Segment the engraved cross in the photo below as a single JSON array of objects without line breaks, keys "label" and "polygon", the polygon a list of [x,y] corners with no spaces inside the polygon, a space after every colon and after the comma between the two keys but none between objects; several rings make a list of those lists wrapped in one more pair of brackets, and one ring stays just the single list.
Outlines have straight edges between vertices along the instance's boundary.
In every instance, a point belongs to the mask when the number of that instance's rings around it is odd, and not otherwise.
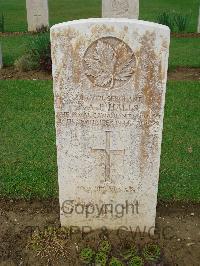
[{"label": "engraved cross", "polygon": [[106,147],[101,149],[92,149],[93,152],[98,151],[104,152],[105,156],[105,181],[111,181],[111,154],[118,155],[123,155],[125,154],[125,150],[112,150],[111,147],[111,131],[106,131]]}]

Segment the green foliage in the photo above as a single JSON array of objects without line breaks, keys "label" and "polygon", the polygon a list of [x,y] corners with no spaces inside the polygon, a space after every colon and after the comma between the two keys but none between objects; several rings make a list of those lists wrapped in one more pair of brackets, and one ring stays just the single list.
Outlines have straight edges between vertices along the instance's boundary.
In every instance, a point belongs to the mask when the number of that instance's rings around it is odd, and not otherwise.
[{"label": "green foliage", "polygon": [[123,266],[124,265],[118,258],[114,257],[112,257],[109,263],[109,266]]},{"label": "green foliage", "polygon": [[135,256],[130,259],[132,260],[130,260],[128,265],[131,266],[143,266],[144,264],[144,262],[142,258],[138,256]]},{"label": "green foliage", "polygon": [[106,254],[109,254],[111,250],[111,244],[108,242],[110,241],[104,240],[100,242],[98,249],[99,252],[102,252]]},{"label": "green foliage", "polygon": [[175,14],[174,19],[175,24],[177,28],[178,32],[186,32],[187,29],[191,20],[191,15],[183,15],[179,13],[180,14]]},{"label": "green foliage", "polygon": [[106,266],[106,265],[108,258],[107,254],[103,252],[97,252],[95,258],[95,264],[99,266]]},{"label": "green foliage", "polygon": [[133,257],[137,255],[138,251],[137,247],[135,246],[131,247],[131,248],[127,250],[122,253],[121,254],[121,255],[124,260],[128,260]]},{"label": "green foliage", "polygon": [[34,59],[36,58],[31,57],[31,55],[30,54],[27,54],[23,55],[23,56],[16,60],[14,64],[16,69],[19,71],[24,72],[37,69],[39,68],[39,64],[37,60]]},{"label": "green foliage", "polygon": [[191,20],[191,15],[184,15],[179,13],[173,12],[166,12],[166,11],[158,15],[157,20],[158,23],[164,25],[168,26],[172,32],[187,32],[185,31],[189,28],[189,24]]},{"label": "green foliage", "polygon": [[161,254],[160,247],[158,245],[154,244],[147,244],[144,248],[142,252],[144,259],[148,262],[155,262],[159,259]]},{"label": "green foliage", "polygon": [[25,53],[19,58],[15,61],[15,66],[18,70],[23,71],[27,71],[32,70],[39,69],[50,72],[52,68],[51,55],[51,48],[49,34],[39,33],[41,34],[36,34],[28,38],[27,42],[23,51],[23,53],[25,49]]},{"label": "green foliage", "polygon": [[173,15],[169,12],[164,12],[160,14],[159,14],[157,18],[157,22],[160,24],[168,26],[172,32],[174,29],[174,20]]},{"label": "green foliage", "polygon": [[4,33],[5,31],[5,18],[3,12],[0,18],[0,32]]},{"label": "green foliage", "polygon": [[42,25],[41,27],[37,28],[36,32],[39,33],[45,33],[49,31],[49,27],[47,26]]},{"label": "green foliage", "polygon": [[51,57],[51,47],[49,34],[40,33],[42,34],[34,35],[32,38],[28,43],[27,48],[27,54],[31,54],[29,55],[31,56],[33,61],[38,62],[39,65],[42,70],[51,71],[52,66]]},{"label": "green foliage", "polygon": [[80,253],[80,259],[83,263],[88,264],[92,262],[93,258],[95,253],[94,252],[91,248],[87,247],[88,248],[83,248]]}]

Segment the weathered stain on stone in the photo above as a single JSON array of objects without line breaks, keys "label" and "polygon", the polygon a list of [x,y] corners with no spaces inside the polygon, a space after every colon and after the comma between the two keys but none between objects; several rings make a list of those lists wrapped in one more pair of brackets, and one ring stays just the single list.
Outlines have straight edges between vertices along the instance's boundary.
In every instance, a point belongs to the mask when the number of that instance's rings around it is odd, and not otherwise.
[{"label": "weathered stain on stone", "polygon": [[[143,112],[143,120],[141,123],[141,128],[142,130],[140,143],[139,148],[140,146],[140,174],[143,178],[145,168],[148,160],[154,154],[152,153],[158,152],[159,147],[157,142],[152,142],[152,134],[150,129],[155,122],[159,119],[160,111],[162,110],[161,106],[162,100],[162,92],[157,88],[161,88],[163,80],[162,71],[161,59],[158,54],[155,54],[156,46],[156,38],[155,33],[151,33],[147,31],[141,38],[140,41],[141,44],[140,51],[136,54],[139,59],[138,66],[136,73],[136,87],[141,87],[140,83],[142,82],[142,91],[146,108],[146,111]],[[158,145],[151,148],[151,154],[149,151],[149,143],[152,143],[152,145]],[[141,62],[143,62],[150,62],[147,64]]]},{"label": "weathered stain on stone", "polygon": [[83,44],[83,40],[78,40],[75,44],[73,48],[72,55],[73,67],[72,71],[73,75],[73,79],[74,83],[79,83],[81,78],[82,61],[79,53],[80,48]]}]

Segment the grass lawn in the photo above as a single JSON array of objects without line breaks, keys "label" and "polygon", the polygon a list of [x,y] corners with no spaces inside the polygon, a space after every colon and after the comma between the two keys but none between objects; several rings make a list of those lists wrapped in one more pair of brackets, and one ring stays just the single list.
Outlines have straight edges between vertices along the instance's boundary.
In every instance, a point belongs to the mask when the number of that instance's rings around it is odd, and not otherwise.
[{"label": "grass lawn", "polygon": [[178,66],[187,67],[200,67],[200,38],[171,38],[170,52],[169,59],[169,69],[174,68]]},{"label": "grass lawn", "polygon": [[[36,197],[40,198],[57,197],[58,193],[57,180],[56,153],[53,104],[52,81],[0,81],[0,104],[1,108],[0,119],[0,159],[1,163],[0,174],[0,197],[5,196],[25,198],[32,198]],[[200,85],[198,82],[170,82],[168,85],[165,120],[164,127],[164,136],[162,148],[162,152],[160,176],[159,198],[163,200],[189,200],[200,201],[200,189],[198,164],[200,153],[198,148],[199,142],[198,134],[199,130],[199,123],[198,119],[199,115]]]},{"label": "grass lawn", "polygon": [[43,81],[38,82],[16,81],[12,82],[3,80],[0,84],[0,104],[1,108],[0,127],[0,159],[1,163],[0,178],[0,195],[7,195],[13,197],[53,197],[57,195],[56,147],[55,142],[54,117],[52,87],[52,83]]},{"label": "grass lawn", "polygon": [[[101,0],[49,0],[49,4],[50,22],[51,25],[61,22],[76,19],[94,17],[101,17]],[[184,14],[191,12],[192,16],[190,25],[188,31],[197,32],[197,22],[198,16],[199,0],[140,0],[140,19],[152,21],[155,21],[157,15],[164,11],[168,10],[172,11],[174,10],[180,12]],[[27,31],[26,11],[25,0],[9,0],[3,1],[0,1],[0,13],[5,13],[5,23],[6,31]]]},{"label": "grass lawn", "polygon": [[27,44],[31,38],[34,38],[30,35],[22,35],[20,36],[14,36],[4,37],[0,37],[0,42],[2,47],[3,59],[4,66],[9,66],[14,64],[15,60],[21,56],[25,53],[25,49],[27,48]]},{"label": "grass lawn", "polygon": [[170,52],[169,63],[169,69],[174,68],[178,66],[187,67],[200,67],[200,38],[171,38]]},{"label": "grass lawn", "polygon": [[[171,41],[170,51],[169,68],[174,68],[178,66],[193,67],[200,67],[200,38],[172,38]],[[23,35],[19,36],[14,36],[0,37],[0,43],[2,44],[3,56],[3,60],[5,65],[13,65],[15,60],[24,54],[27,44],[30,40],[30,39],[36,37],[29,35]]]},{"label": "grass lawn", "polygon": [[164,127],[160,175],[159,198],[162,199],[189,200],[200,201],[200,167],[199,163],[200,153],[200,139],[199,135],[200,127],[200,121],[199,117],[200,109],[200,82],[171,82],[168,83],[168,87],[166,101]]}]

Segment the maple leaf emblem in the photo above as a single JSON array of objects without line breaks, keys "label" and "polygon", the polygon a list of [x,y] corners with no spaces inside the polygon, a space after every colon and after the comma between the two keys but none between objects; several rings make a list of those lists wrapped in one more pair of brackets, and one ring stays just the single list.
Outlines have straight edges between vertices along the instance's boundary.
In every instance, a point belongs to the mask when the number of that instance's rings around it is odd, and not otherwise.
[{"label": "maple leaf emblem", "polygon": [[85,71],[86,76],[90,79],[94,86],[102,87],[108,90],[116,87],[120,87],[124,84],[130,79],[133,74],[135,69],[136,63],[135,57],[130,47],[120,40],[116,38],[110,37],[106,37],[98,40],[94,43],[89,48],[85,55],[84,59]]}]

